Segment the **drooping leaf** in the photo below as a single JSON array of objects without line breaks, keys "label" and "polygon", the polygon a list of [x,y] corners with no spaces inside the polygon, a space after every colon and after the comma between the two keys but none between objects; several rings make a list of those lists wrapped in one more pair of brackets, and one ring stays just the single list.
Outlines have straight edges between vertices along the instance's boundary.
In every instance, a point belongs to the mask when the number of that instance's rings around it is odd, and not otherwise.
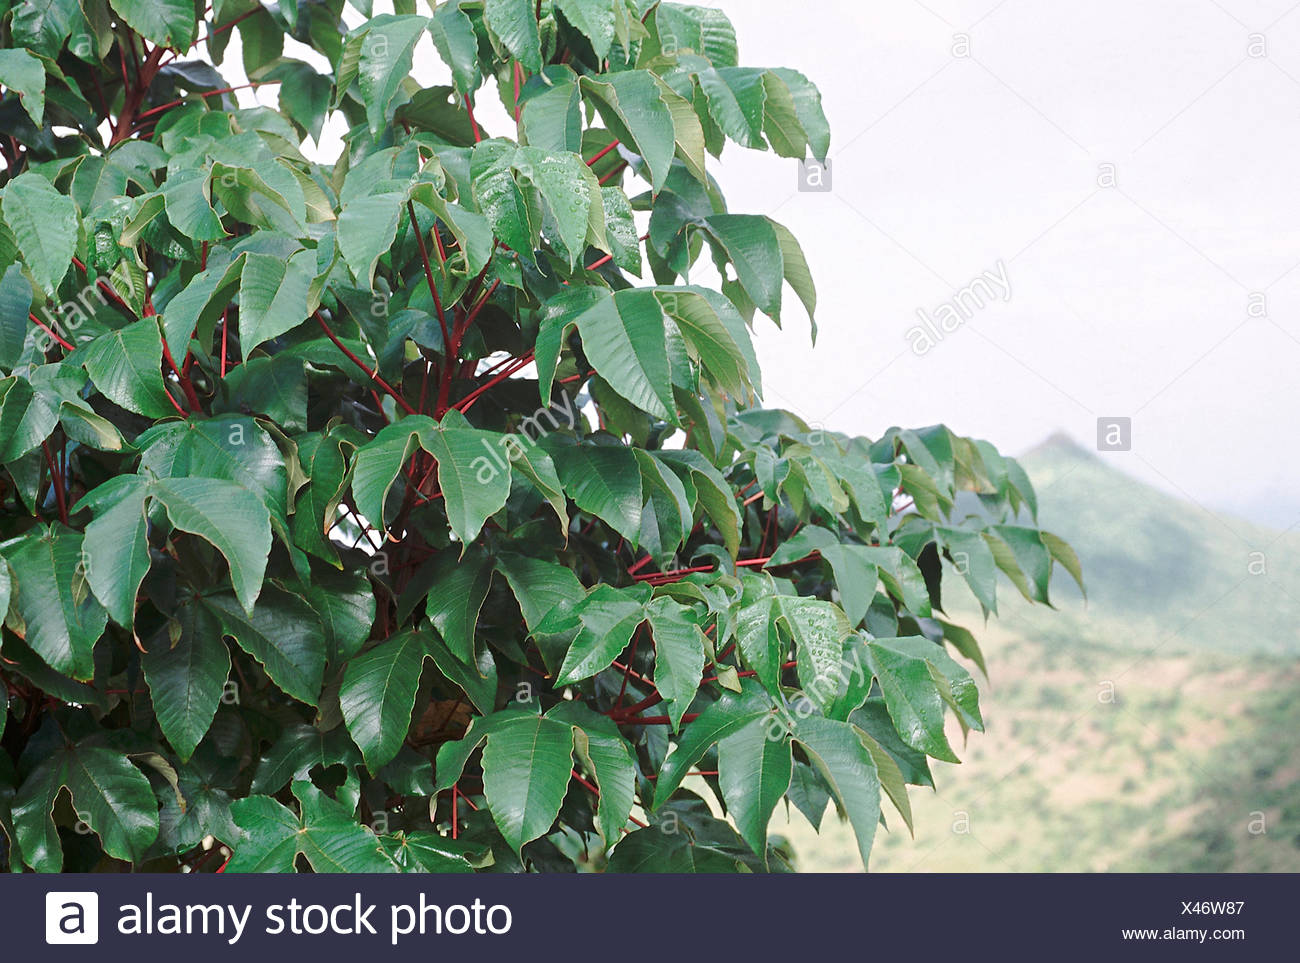
[{"label": "drooping leaf", "polygon": [[792,770],[791,740],[788,734],[782,733],[776,738],[761,718],[742,727],[719,741],[719,778],[724,799],[740,833],[759,856],[766,855],[767,827],[776,805],[789,789]]},{"label": "drooping leaf", "polygon": [[212,611],[224,634],[230,636],[250,655],[263,665],[271,679],[287,694],[309,705],[317,705],[325,666],[325,641],[323,629],[313,610],[299,598],[277,589],[267,588],[250,615],[233,596],[220,594],[202,597],[199,603]]},{"label": "drooping leaf", "polygon": [[57,190],[50,182],[38,173],[28,170],[15,177],[5,186],[0,205],[5,223],[12,233],[23,259],[36,282],[47,293],[53,295],[58,283],[70,268],[78,234],[78,216],[75,204],[71,198]]},{"label": "drooping leaf", "polygon": [[187,604],[179,612],[176,639],[171,640],[167,631],[158,633],[140,659],[160,727],[182,762],[188,761],[199,743],[208,732],[224,691],[231,667],[229,652],[221,636],[220,626],[210,611],[196,604]]},{"label": "drooping leaf", "polygon": [[48,527],[37,527],[16,543],[11,543],[5,554],[13,579],[13,592],[18,612],[23,620],[26,644],[53,669],[83,681],[91,678],[94,671],[92,651],[106,624],[106,613],[90,591],[83,563],[83,535],[56,522]]},{"label": "drooping leaf", "polygon": [[[557,816],[571,777],[574,736],[572,725],[526,712],[513,712],[496,717],[475,737],[467,737],[471,750],[486,734],[487,744],[483,753],[484,791],[495,822],[509,845],[517,854],[524,844],[548,832]],[[447,785],[459,775],[444,764],[444,751],[440,749],[438,763],[439,786]]]},{"label": "drooping leaf", "polygon": [[406,631],[351,659],[345,672],[340,695],[342,710],[349,731],[361,750],[372,773],[392,759],[404,740],[409,726],[422,663],[429,652],[425,641],[416,631]]},{"label": "drooping leaf", "polygon": [[140,859],[158,834],[158,806],[146,777],[120,753],[97,745],[68,745],[44,759],[25,779],[13,802],[14,825],[25,861],[38,872],[59,872],[63,865],[63,855],[51,811],[61,789],[67,787],[79,819],[99,836],[105,852],[118,859],[132,861]]}]

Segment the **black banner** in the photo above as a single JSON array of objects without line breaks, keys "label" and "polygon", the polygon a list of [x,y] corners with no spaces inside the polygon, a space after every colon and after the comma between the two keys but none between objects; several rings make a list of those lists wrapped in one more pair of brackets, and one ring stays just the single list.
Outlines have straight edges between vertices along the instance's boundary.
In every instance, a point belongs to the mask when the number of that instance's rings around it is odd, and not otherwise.
[{"label": "black banner", "polygon": [[252,950],[257,960],[274,950],[308,953],[354,950],[380,954],[435,953],[451,948],[474,953],[474,960],[519,959],[521,953],[549,956],[593,946],[620,960],[656,959],[693,947],[772,959],[851,952],[856,960],[882,952],[974,954],[979,959],[1023,959],[1032,950],[1070,959],[1103,952],[1108,960],[1294,958],[1300,875],[911,875],[691,876],[240,876],[206,875],[85,875],[0,877],[0,942],[6,959],[73,959],[93,945],[126,955],[140,951],[180,952],[192,963]]}]

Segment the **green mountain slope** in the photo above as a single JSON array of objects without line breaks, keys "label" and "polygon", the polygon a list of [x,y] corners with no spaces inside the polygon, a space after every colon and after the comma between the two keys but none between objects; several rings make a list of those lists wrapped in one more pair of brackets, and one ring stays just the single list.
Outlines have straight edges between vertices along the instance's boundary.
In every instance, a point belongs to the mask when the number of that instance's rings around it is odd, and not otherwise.
[{"label": "green mountain slope", "polygon": [[1038,489],[1042,526],[1065,537],[1077,550],[1084,567],[1089,602],[1083,604],[1068,577],[1058,577],[1052,586],[1059,613],[1017,605],[1009,587],[999,594],[1009,602],[1002,614],[1004,624],[1020,625],[1045,641],[1110,642],[1128,650],[1191,649],[1224,652],[1300,653],[1300,535],[1271,531],[1161,492],[1129,477],[1062,436],[1055,436],[1020,459]]}]

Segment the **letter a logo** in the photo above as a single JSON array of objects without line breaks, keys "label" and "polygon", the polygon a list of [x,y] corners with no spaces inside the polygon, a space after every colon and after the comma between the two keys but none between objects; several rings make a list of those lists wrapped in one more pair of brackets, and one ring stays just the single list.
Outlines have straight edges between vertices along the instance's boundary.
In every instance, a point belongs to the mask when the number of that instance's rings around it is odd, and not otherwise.
[{"label": "letter a logo", "polygon": [[96,944],[98,940],[98,894],[94,892],[51,892],[46,894],[46,944]]}]

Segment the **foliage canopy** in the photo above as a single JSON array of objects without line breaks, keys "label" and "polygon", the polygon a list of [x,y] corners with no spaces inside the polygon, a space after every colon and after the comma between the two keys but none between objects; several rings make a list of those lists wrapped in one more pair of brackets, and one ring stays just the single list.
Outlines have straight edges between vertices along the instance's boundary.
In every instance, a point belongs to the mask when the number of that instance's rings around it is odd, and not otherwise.
[{"label": "foliage canopy", "polygon": [[[783,798],[817,822],[831,800],[852,823],[865,862],[886,798],[908,823],[907,784],[931,784],[927,758],[956,760],[943,723],[982,728],[974,679],[949,651],[983,666],[975,638],[943,617],[941,589],[956,574],[991,613],[999,570],[1026,598],[1045,603],[1054,564],[1080,574],[1069,546],[1036,528],[1034,492],[1017,462],[941,426],[852,439],[764,407],[750,332],[760,314],[778,323],[792,293],[812,316],[816,289],[797,240],[770,217],[731,213],[707,169],[727,141],[789,157],[827,156],[830,136],[816,88],[796,70],[741,67],[732,25],[716,10],[637,0],[458,0],[374,16],[367,1],[292,0],[264,6],[250,0],[55,0],[0,6],[0,150],[6,165],[0,197],[0,612],[6,612],[0,667],[0,864],[43,871],[137,868],[247,871],[778,870],[789,866],[765,827]],[[222,66],[238,52],[252,85],[278,85],[278,108],[239,106]],[[334,164],[316,162],[306,143],[341,118],[346,146]],[[423,43],[438,51],[448,83],[424,88],[409,75]],[[515,129],[483,131],[472,106],[495,89]],[[719,291],[689,281],[710,259],[723,278]]]}]

